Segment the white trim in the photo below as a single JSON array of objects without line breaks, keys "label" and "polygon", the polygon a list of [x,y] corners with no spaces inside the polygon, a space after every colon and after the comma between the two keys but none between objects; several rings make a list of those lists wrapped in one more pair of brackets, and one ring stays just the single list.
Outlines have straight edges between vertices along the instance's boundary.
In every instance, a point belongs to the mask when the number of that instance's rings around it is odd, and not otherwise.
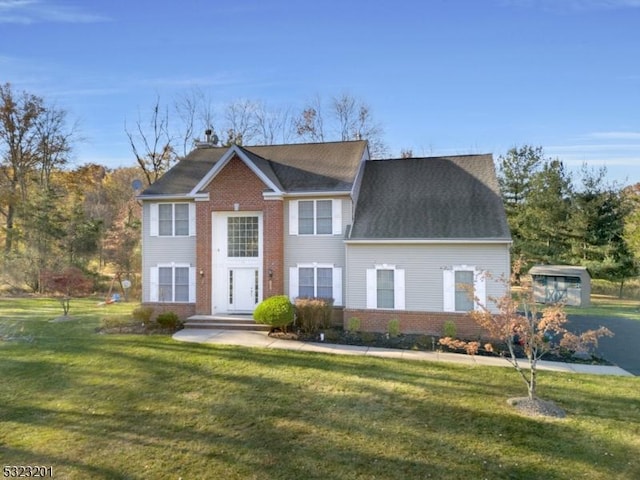
[{"label": "white trim", "polygon": [[196,301],[196,268],[191,266],[190,268],[189,266],[189,303],[195,303]]},{"label": "white trim", "polygon": [[482,305],[486,307],[486,277],[485,272],[472,265],[455,265],[443,269],[443,311],[448,312],[457,312],[461,313],[465,311],[459,311],[455,309],[455,272],[460,271],[467,271],[473,273],[474,283],[474,310],[481,310]]},{"label": "white trim", "polygon": [[294,267],[289,267],[289,298],[293,303],[299,295],[299,268],[312,268],[314,271],[314,294],[317,294],[317,268],[330,268],[332,271],[332,289],[334,306],[343,306],[343,296],[342,287],[343,283],[342,278],[342,267],[337,267],[333,264],[313,263],[299,263]]},{"label": "white trim", "polygon": [[342,235],[342,199],[332,199],[332,231],[333,235]]},{"label": "white trim", "polygon": [[[196,209],[194,201],[177,201],[173,202],[169,201],[164,201],[160,202],[149,203],[149,237],[174,238],[183,238],[196,235]],[[171,205],[171,224],[172,230],[171,235],[161,235],[159,232],[159,205]],[[188,205],[188,211],[187,220],[188,222],[188,233],[185,235],[176,235],[176,205]]]},{"label": "white trim", "polygon": [[159,237],[159,203],[150,203],[149,208],[149,216],[150,226],[149,235],[153,237]]},{"label": "white trim", "polygon": [[214,165],[200,181],[191,191],[190,194],[193,195],[205,188],[215,177],[230,161],[233,157],[235,155],[249,167],[255,175],[276,194],[281,194],[283,193],[281,189],[273,183],[237,145],[232,145],[218,161]]},{"label": "white trim", "polygon": [[512,240],[498,239],[436,239],[429,239],[422,238],[418,239],[348,239],[344,240],[344,243],[349,244],[512,244]]},{"label": "white trim", "polygon": [[188,204],[189,206],[189,214],[188,218],[189,223],[188,227],[189,231],[189,236],[195,236],[196,234],[196,207],[195,203],[192,202]]},{"label": "white trim", "polygon": [[195,200],[196,201],[205,201],[209,199],[209,193],[202,193],[193,195],[189,194],[161,194],[139,195],[135,197],[136,200],[144,202],[168,202],[166,203],[175,202],[182,202]]},{"label": "white trim", "polygon": [[[196,299],[195,289],[196,287],[196,268],[187,263],[178,263],[173,262],[169,263],[158,263],[157,265],[150,267],[150,279],[149,284],[150,288],[149,293],[149,301],[154,302],[159,302],[159,268],[172,268],[172,288],[173,298],[169,300],[163,298],[162,303],[195,303]],[[175,268],[188,268],[189,270],[188,276],[189,282],[188,287],[188,301],[175,301]]]},{"label": "white trim", "polygon": [[298,235],[299,219],[298,200],[292,200],[288,202],[289,206],[289,235]]},{"label": "white trim", "polygon": [[[405,269],[397,269],[396,265],[384,264],[376,264],[373,269],[366,269],[366,309],[394,310],[406,310]],[[378,307],[377,302],[377,270],[394,270],[394,308],[388,308]]]},{"label": "white trim", "polygon": [[298,295],[299,291],[299,282],[298,267],[289,267],[289,297],[291,302],[294,302]]},{"label": "white trim", "polygon": [[[212,270],[210,287],[211,295],[211,313],[217,313],[233,311],[229,303],[228,289],[229,285],[228,270],[233,269],[249,268],[258,270],[259,281],[258,286],[258,297],[260,302],[263,297],[263,270],[264,248],[264,213],[260,211],[213,211],[211,215],[211,266]],[[258,217],[258,257],[228,257],[228,219],[236,217]]]},{"label": "white trim", "polygon": [[[324,237],[333,236],[342,234],[342,199],[312,198],[306,198],[299,200],[289,200],[289,235]],[[313,233],[299,233],[299,204],[301,201],[313,203]],[[317,202],[322,201],[328,201],[331,200],[331,233],[317,233],[318,221]]]},{"label": "white trim", "polygon": [[264,192],[263,195],[265,197],[292,198],[299,197],[326,197],[347,196],[351,196],[351,191],[307,191],[303,192]]},{"label": "white trim", "polygon": [[159,296],[159,270],[157,266],[155,267],[150,267],[149,284],[149,302],[158,302]]},{"label": "white trim", "polygon": [[394,310],[405,310],[405,269],[394,269]]}]

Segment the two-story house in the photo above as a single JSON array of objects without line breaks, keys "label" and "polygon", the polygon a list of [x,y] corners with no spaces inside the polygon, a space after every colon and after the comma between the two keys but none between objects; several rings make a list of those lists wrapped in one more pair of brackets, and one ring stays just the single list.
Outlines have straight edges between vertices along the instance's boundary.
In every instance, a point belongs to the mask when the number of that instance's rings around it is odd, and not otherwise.
[{"label": "two-story house", "polygon": [[173,310],[182,316],[251,313],[259,302],[272,295],[331,298],[346,323],[353,316],[359,317],[363,330],[384,331],[390,319],[398,318],[402,331],[440,334],[444,321],[455,320],[461,333],[475,331],[465,312],[478,307],[468,293],[471,288],[481,304],[504,293],[505,285],[495,278],[508,275],[510,236],[491,155],[481,155],[383,160],[370,160],[366,141],[245,147],[217,147],[203,143],[139,196],[143,204],[143,303]]}]

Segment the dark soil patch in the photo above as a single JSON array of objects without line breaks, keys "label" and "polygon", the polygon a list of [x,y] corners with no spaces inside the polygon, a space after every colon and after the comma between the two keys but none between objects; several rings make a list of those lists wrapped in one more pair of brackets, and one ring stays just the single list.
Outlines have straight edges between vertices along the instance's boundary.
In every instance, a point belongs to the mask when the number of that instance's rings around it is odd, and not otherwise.
[{"label": "dark soil patch", "polygon": [[[438,343],[440,337],[421,334],[404,334],[392,336],[385,333],[367,332],[349,332],[339,328],[334,328],[323,331],[325,343],[364,346],[408,350],[431,351],[444,351],[452,353],[467,353],[463,350],[446,348]],[[603,358],[593,355],[583,355],[577,356],[570,352],[556,353],[547,353],[542,359],[548,361],[600,365],[613,365]],[[282,332],[278,330],[269,333],[270,336],[283,339],[311,342],[321,342],[319,333],[310,334],[303,332]],[[484,356],[496,356],[496,354],[480,348],[477,355]],[[519,346],[515,353],[520,358],[527,358]],[[494,345],[495,351],[507,351],[506,346],[502,348]]]}]

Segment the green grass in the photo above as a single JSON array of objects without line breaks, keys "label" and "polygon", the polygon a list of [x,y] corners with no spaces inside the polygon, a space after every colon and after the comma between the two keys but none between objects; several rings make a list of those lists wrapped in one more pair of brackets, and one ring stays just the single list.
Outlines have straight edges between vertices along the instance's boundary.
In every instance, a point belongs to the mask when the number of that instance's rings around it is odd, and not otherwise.
[{"label": "green grass", "polygon": [[612,317],[622,317],[640,321],[640,301],[636,299],[620,299],[613,296],[598,294],[591,294],[591,306],[586,308],[570,307],[564,308],[568,314],[577,315]]},{"label": "green grass", "polygon": [[52,465],[55,479],[453,479],[635,479],[640,478],[640,383],[637,378],[541,373],[539,393],[567,410],[567,420],[520,417],[506,403],[507,397],[524,395],[524,387],[511,369],[460,366],[353,356],[337,356],[288,351],[179,343],[160,335],[102,335],[94,332],[103,315],[121,315],[135,306],[123,304],[97,308],[92,300],[72,303],[73,322],[50,323],[46,320],[58,316],[57,304],[45,299],[0,300],[0,352],[0,465]]}]

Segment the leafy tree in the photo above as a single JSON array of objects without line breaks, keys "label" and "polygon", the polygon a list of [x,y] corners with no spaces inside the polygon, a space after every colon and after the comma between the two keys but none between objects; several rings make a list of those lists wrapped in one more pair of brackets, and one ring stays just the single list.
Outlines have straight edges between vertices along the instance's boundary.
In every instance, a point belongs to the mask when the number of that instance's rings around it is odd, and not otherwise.
[{"label": "leafy tree", "polygon": [[546,160],[539,171],[534,174],[529,182],[523,204],[519,206],[515,215],[518,228],[516,232],[519,251],[514,252],[538,263],[562,263],[564,256],[569,244],[567,227],[570,216],[570,201],[572,193],[572,187],[570,178],[560,160]]},{"label": "leafy tree", "polygon": [[636,266],[640,265],[640,182],[628,187],[622,193],[629,208],[629,213],[625,216],[624,227],[624,238]]},{"label": "leafy tree", "polygon": [[637,265],[625,237],[625,219],[631,211],[632,205],[631,198],[625,195],[619,187],[606,181],[606,168],[591,170],[584,165],[582,169],[582,188],[573,194],[571,218],[569,226],[571,239],[571,248],[567,261],[588,267],[593,277],[620,282],[620,296],[626,279],[638,274]]},{"label": "leafy tree", "polygon": [[2,197],[3,204],[0,208],[0,213],[4,218],[5,232],[5,255],[9,254],[14,246],[14,238],[16,234],[14,227],[19,203],[27,199],[27,186],[32,172],[38,159],[36,152],[38,144],[36,126],[38,118],[45,110],[43,98],[24,92],[20,95],[16,95],[8,83],[0,86],[0,172],[3,176],[6,192]]}]

